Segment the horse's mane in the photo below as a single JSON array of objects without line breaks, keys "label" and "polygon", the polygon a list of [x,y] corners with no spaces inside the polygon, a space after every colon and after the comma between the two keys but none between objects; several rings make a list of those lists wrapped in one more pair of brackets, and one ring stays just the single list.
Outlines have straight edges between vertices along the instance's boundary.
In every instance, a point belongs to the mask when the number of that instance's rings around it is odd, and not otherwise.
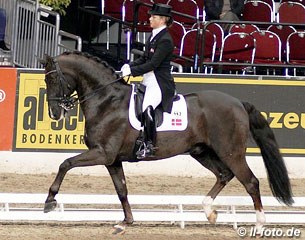
[{"label": "horse's mane", "polygon": [[[94,56],[90,54],[85,52],[75,51],[71,52],[68,51],[64,52],[60,55],[75,55],[82,56],[89,59],[94,61],[102,65],[106,68],[111,70],[112,74],[115,75],[115,78],[119,78],[119,74],[117,74],[115,69],[110,65],[109,65],[107,61],[103,60],[100,58],[96,56]],[[123,77],[122,79],[121,77],[121,82],[125,84],[127,84]]]}]

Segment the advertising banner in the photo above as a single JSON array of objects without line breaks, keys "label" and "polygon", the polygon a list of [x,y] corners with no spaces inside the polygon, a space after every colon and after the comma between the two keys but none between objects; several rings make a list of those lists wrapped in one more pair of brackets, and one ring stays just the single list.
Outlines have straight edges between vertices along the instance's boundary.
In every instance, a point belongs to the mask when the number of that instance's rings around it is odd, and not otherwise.
[{"label": "advertising banner", "polygon": [[83,136],[84,132],[84,118],[77,105],[73,110],[69,111],[69,116],[60,121],[54,121],[49,118],[46,97],[46,90],[43,72],[39,73],[35,72],[23,72],[19,71],[18,103],[16,107],[16,126],[14,151],[25,151],[60,150],[74,151],[77,150],[86,149]]},{"label": "advertising banner", "polygon": [[[255,105],[258,110],[265,116],[274,132],[282,153],[285,155],[305,155],[305,109],[304,105],[305,99],[304,95],[305,81],[301,81],[293,79],[260,79],[256,76],[238,77],[211,76],[183,75],[179,75],[174,76],[178,92],[183,94],[204,90],[217,90],[226,93],[243,101],[247,101]],[[32,71],[28,72],[19,70],[19,75],[18,94],[17,98],[15,123],[14,146],[14,151],[52,151],[56,150],[71,151],[81,151],[87,148],[84,143],[84,117],[78,105],[73,110],[69,111],[69,115],[65,119],[58,122],[50,119],[48,115],[46,96],[46,92],[43,72]],[[249,140],[247,152],[251,154],[255,154],[259,153],[259,149],[253,140]],[[141,80],[141,76],[136,78],[131,78],[132,83]]]},{"label": "advertising banner", "polygon": [[5,151],[12,150],[13,136],[14,122],[15,100],[16,92],[16,88],[17,70],[13,68],[0,68],[0,151]]},{"label": "advertising banner", "polygon": [[[203,90],[217,90],[226,93],[239,99],[251,103],[264,115],[273,131],[279,144],[281,151],[284,155],[305,155],[305,97],[304,93],[305,89],[305,82],[291,78],[291,79],[259,79],[244,78],[231,76],[227,78],[212,78],[210,77],[202,78],[195,77],[175,78],[179,92],[186,93]],[[248,153],[260,153],[253,139],[249,143]]]}]

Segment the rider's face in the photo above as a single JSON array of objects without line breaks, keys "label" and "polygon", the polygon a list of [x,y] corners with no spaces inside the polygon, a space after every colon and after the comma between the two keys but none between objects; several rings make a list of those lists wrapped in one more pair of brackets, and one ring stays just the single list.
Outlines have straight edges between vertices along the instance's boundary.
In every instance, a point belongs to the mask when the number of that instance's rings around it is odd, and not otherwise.
[{"label": "rider's face", "polygon": [[158,28],[164,25],[166,25],[165,22],[165,17],[163,16],[155,15],[151,15],[149,19],[150,23],[150,26],[154,29]]}]

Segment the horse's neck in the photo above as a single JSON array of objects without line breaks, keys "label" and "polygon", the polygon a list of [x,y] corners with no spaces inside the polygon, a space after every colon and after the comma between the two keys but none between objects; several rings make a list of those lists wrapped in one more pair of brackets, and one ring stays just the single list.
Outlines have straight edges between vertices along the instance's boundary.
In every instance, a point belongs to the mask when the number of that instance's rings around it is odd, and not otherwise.
[{"label": "horse's neck", "polygon": [[97,66],[90,61],[79,61],[79,59],[73,58],[66,62],[66,68],[68,72],[72,69],[79,69],[74,72],[74,78],[76,85],[76,90],[81,103],[81,107],[86,117],[87,118],[94,115],[94,110],[97,114],[97,112],[103,112],[112,106],[113,108],[118,107],[114,104],[124,104],[126,100],[126,96],[130,90],[130,86],[120,83],[113,73],[106,67],[101,66]]},{"label": "horse's neck", "polygon": [[121,84],[116,82],[111,84],[105,85],[98,85],[92,88],[86,89],[83,94],[82,98],[87,97],[87,99],[81,103],[81,107],[86,119],[92,118],[96,116],[96,114],[100,114],[101,118],[104,113],[107,114],[107,110],[112,109],[117,109],[122,106],[128,105],[130,92],[131,88],[130,86]]}]

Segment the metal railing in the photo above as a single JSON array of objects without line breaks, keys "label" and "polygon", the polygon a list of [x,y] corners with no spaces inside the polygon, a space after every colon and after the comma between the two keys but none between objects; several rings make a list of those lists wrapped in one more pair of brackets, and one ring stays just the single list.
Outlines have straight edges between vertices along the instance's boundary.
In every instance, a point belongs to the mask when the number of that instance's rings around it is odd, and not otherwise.
[{"label": "metal railing", "polygon": [[51,56],[55,56],[67,50],[71,51],[76,50],[81,51],[82,45],[82,41],[80,37],[60,30],[60,15],[57,13],[42,7],[37,0],[0,0],[0,7],[6,10],[8,16],[6,37],[9,43],[11,48],[12,62],[15,65],[19,67],[34,68],[43,68],[40,62],[44,57],[46,53]]},{"label": "metal railing", "polygon": [[15,21],[15,25],[13,33],[14,39],[12,48],[13,50],[13,62],[17,65],[23,67],[36,67],[35,50],[36,41],[35,41],[37,30],[36,26],[37,18],[36,12],[37,8],[36,2],[28,0],[21,1],[16,1]]}]

